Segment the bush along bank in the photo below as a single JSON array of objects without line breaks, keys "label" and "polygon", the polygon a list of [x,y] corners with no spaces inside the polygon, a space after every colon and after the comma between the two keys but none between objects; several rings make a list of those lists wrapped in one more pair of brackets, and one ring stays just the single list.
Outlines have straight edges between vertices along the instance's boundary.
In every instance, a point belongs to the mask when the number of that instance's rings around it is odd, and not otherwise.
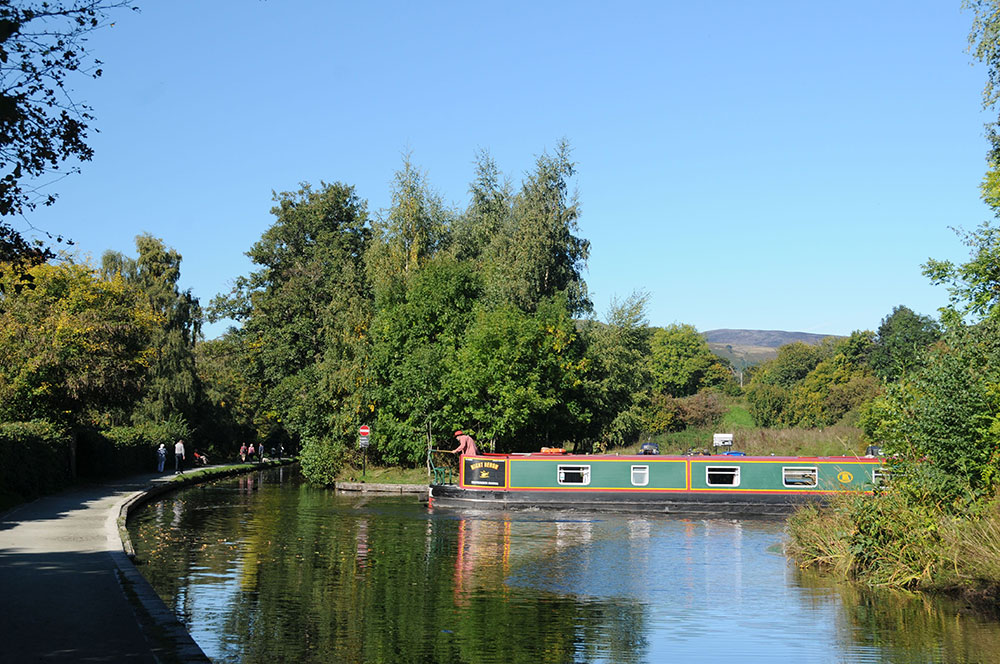
[{"label": "bush along bank", "polygon": [[994,495],[979,495],[973,491],[951,491],[947,499],[929,485],[942,479],[938,470],[931,468],[917,470],[911,466],[904,477],[896,476],[889,486],[881,488],[873,495],[845,496],[824,507],[805,506],[791,516],[788,522],[789,539],[786,550],[800,566],[817,568],[838,577],[864,583],[871,586],[944,593],[960,597],[994,612],[1000,595],[1000,502]]},{"label": "bush along bank", "polygon": [[18,504],[62,490],[81,480],[93,480],[154,471],[156,464],[156,448],[163,442],[172,453],[173,442],[186,436],[187,429],[170,423],[149,424],[133,427],[114,427],[104,430],[67,428],[46,420],[0,423],[0,503],[0,511],[4,511]]},{"label": "bush along bank", "polygon": [[0,466],[0,512],[19,503],[61,490],[71,484],[74,478],[72,437],[67,431],[47,421],[38,420],[26,422],[0,423],[0,458],[3,462]]}]

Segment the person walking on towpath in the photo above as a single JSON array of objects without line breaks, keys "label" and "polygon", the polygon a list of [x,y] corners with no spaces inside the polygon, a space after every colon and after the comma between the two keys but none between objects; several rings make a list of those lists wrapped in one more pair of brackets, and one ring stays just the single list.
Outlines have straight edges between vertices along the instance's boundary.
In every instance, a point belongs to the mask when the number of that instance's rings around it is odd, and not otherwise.
[{"label": "person walking on towpath", "polygon": [[185,450],[183,440],[179,439],[175,445],[175,474],[183,473],[183,463],[185,459]]},{"label": "person walking on towpath", "polygon": [[164,469],[167,454],[165,446],[162,442],[157,450],[157,472],[162,473]]},{"label": "person walking on towpath", "polygon": [[471,436],[465,434],[460,429],[454,433],[458,443],[458,447],[451,452],[461,455],[469,455],[473,456],[478,454],[475,441]]}]

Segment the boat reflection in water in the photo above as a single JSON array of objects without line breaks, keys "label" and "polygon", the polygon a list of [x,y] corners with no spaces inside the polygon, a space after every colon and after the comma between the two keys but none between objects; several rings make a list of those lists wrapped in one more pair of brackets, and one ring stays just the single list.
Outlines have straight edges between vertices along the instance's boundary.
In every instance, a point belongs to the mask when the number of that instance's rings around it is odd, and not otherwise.
[{"label": "boat reflection in water", "polygon": [[214,662],[656,662],[661,661],[714,662],[733,657],[752,662],[989,662],[1000,648],[997,623],[961,614],[948,604],[838,588],[814,577],[801,575],[782,555],[783,520],[742,520],[576,512],[465,510],[427,506],[412,498],[341,495],[304,484],[286,475],[263,473],[250,480],[227,480],[181,491],[147,507],[130,525],[143,572]]}]

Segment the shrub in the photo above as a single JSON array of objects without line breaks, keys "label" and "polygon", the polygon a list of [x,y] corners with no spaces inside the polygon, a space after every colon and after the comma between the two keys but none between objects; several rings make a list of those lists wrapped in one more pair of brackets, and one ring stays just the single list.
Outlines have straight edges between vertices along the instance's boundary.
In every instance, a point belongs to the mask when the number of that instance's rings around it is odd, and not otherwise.
[{"label": "shrub", "polygon": [[758,383],[753,383],[747,391],[747,400],[749,411],[757,425],[761,427],[774,427],[784,425],[784,414],[789,402],[789,390],[783,386]]},{"label": "shrub", "polygon": [[[81,477],[105,477],[137,472],[150,472],[156,465],[156,448],[163,443],[171,454],[174,443],[179,439],[187,440],[191,430],[183,419],[173,415],[165,422],[147,422],[133,426],[113,427],[103,431],[89,430],[80,433],[78,448],[78,471]],[[189,443],[186,448],[189,456],[193,450]]]},{"label": "shrub", "polygon": [[346,460],[347,452],[343,444],[325,439],[304,439],[299,457],[304,475],[314,484],[323,485],[329,485],[334,483]]},{"label": "shrub", "polygon": [[25,422],[0,423],[0,458],[4,459],[0,467],[0,509],[5,509],[17,503],[60,490],[72,482],[72,443],[70,435],[64,430],[51,422],[42,419]]},{"label": "shrub", "polygon": [[686,427],[710,427],[720,423],[726,411],[717,396],[709,392],[701,392],[691,396],[677,400],[680,413],[680,418]]}]

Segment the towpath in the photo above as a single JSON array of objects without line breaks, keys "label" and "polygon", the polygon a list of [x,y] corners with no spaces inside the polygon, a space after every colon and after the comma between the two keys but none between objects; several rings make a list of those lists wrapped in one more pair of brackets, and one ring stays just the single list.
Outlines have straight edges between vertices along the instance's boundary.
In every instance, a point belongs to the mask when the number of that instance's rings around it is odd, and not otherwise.
[{"label": "towpath", "polygon": [[203,653],[124,554],[116,522],[122,505],[143,491],[172,478],[172,472],[129,477],[97,485],[80,486],[66,492],[33,501],[0,515],[0,663],[46,662],[209,662]]}]

